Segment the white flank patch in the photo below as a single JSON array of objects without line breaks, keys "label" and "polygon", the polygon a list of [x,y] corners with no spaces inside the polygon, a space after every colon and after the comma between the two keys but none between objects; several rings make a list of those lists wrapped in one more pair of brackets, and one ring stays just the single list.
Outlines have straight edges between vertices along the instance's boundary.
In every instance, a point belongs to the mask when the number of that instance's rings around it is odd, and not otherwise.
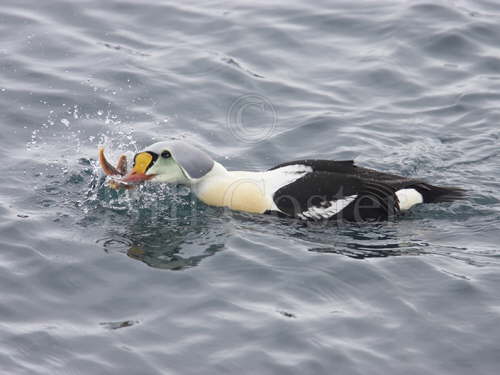
[{"label": "white flank patch", "polygon": [[417,204],[423,203],[423,196],[416,189],[411,188],[407,189],[403,189],[396,191],[396,195],[399,201],[400,210],[404,211],[409,209],[413,206]]},{"label": "white flank patch", "polygon": [[291,165],[279,168],[274,170],[263,172],[263,179],[265,187],[265,192],[266,196],[270,198],[272,205],[271,210],[280,211],[273,201],[273,197],[277,190],[283,187],[292,183],[298,179],[313,171],[313,169],[309,166],[297,164],[298,165]]},{"label": "white flank patch", "polygon": [[264,172],[264,179],[267,193],[272,195],[278,190],[282,187],[290,184],[306,174],[312,172],[313,170],[311,167],[303,165],[291,165],[283,167],[273,170]]},{"label": "white flank patch", "polygon": [[351,195],[337,200],[329,201],[327,206],[323,207],[312,206],[306,211],[298,215],[298,217],[304,220],[313,219],[319,220],[324,219],[328,219],[334,216],[341,211],[357,198],[357,195]]}]

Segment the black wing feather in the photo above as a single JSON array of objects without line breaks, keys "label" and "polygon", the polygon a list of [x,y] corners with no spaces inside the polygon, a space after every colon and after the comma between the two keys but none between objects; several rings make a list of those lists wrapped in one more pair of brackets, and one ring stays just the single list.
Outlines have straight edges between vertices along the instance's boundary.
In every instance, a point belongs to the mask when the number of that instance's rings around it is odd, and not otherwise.
[{"label": "black wing feather", "polygon": [[336,201],[355,195],[356,199],[335,215],[331,216],[330,219],[345,219],[351,221],[358,221],[372,219],[380,220],[385,219],[399,211],[398,199],[395,195],[395,189],[390,186],[380,182],[366,182],[355,176],[341,173],[321,171],[313,171],[292,183],[285,186],[276,191],[273,198],[276,205],[283,213],[290,216],[299,217],[313,207],[325,207]]},{"label": "black wing feather", "polygon": [[312,172],[292,183],[279,189],[274,196],[274,200],[278,208],[287,215],[296,216],[312,207],[325,207],[333,201],[357,194],[358,197],[334,217],[340,216],[348,220],[385,219],[399,212],[399,203],[395,192],[401,189],[412,188],[422,194],[424,203],[439,202],[447,202],[465,198],[465,190],[454,187],[442,187],[431,185],[419,179],[412,179],[397,175],[356,166],[353,160],[339,161],[304,159],[283,163],[270,169],[271,170],[292,165],[304,165],[312,168]]},{"label": "black wing feather", "polygon": [[326,160],[306,159],[286,162],[269,169],[269,170],[273,170],[292,165],[302,165],[311,167],[315,171],[332,172],[339,173],[354,174],[353,171],[357,168],[354,164],[354,160],[346,160],[340,161]]}]

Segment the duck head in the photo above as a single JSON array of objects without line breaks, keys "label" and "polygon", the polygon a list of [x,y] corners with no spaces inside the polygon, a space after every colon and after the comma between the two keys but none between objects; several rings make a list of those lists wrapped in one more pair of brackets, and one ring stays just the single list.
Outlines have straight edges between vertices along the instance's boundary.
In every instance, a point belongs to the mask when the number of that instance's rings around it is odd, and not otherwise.
[{"label": "duck head", "polygon": [[134,156],[134,161],[132,170],[127,175],[123,177],[122,181],[135,184],[147,181],[189,185],[194,182],[202,178],[214,168],[214,162],[212,158],[203,151],[191,145],[181,141],[166,141],[152,144]]}]

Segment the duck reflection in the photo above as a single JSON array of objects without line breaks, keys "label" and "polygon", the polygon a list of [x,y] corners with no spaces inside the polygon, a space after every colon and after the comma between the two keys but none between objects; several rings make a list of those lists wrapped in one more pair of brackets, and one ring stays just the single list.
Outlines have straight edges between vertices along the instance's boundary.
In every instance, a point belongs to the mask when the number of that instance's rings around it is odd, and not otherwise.
[{"label": "duck reflection", "polygon": [[301,241],[308,247],[308,251],[325,254],[337,254],[357,259],[376,258],[407,255],[419,255],[428,253],[428,243],[411,237],[415,235],[415,227],[407,232],[408,224],[413,227],[411,223],[404,220],[391,222],[351,223],[345,222],[340,223],[318,222],[297,223],[288,227],[288,235]]},{"label": "duck reflection", "polygon": [[[325,254],[335,254],[357,259],[375,258],[408,255],[419,255],[427,253],[428,244],[414,238],[416,230],[411,221],[355,224],[355,223],[307,222],[268,215],[249,215],[242,213],[236,213],[206,206],[188,197],[182,197],[175,202],[162,202],[154,207],[148,206],[147,202],[140,202],[127,212],[130,224],[123,230],[123,212],[117,213],[120,224],[113,225],[115,232],[109,231],[105,239],[99,241],[107,252],[119,251],[127,254],[130,258],[141,261],[152,267],[171,270],[182,270],[199,265],[201,261],[224,249],[226,240],[230,233],[236,236],[238,231],[253,232],[271,236],[269,237],[293,238],[300,242],[308,251]],[[228,231],[228,226],[234,229]]]},{"label": "duck reflection", "polygon": [[155,197],[152,201],[145,191],[134,200],[127,199],[128,207],[117,210],[116,202],[109,205],[107,211],[108,219],[105,226],[108,230],[105,237],[97,241],[106,252],[119,252],[126,253],[130,258],[141,261],[152,267],[173,270],[181,270],[196,266],[204,259],[215,254],[224,248],[223,234],[224,226],[216,209],[204,207],[188,195],[174,197],[168,192],[161,196],[158,191],[154,191]]},{"label": "duck reflection", "polygon": [[338,254],[357,259],[376,258],[407,255],[420,255],[425,254],[425,252],[419,243],[413,243],[401,244],[397,243],[378,245],[374,244],[352,243],[345,242],[340,247],[338,243],[336,247],[313,247],[308,250],[312,252]]},{"label": "duck reflection", "polygon": [[208,220],[186,220],[186,218],[179,218],[160,223],[161,225],[156,227],[156,230],[147,230],[144,226],[139,230],[131,230],[127,235],[131,243],[126,253],[129,257],[143,262],[152,267],[157,268],[173,270],[182,270],[186,268],[197,266],[202,260],[217,253],[224,248],[224,244],[221,240],[222,236],[219,228]]},{"label": "duck reflection", "polygon": [[131,258],[141,261],[152,267],[157,268],[173,270],[181,270],[198,265],[202,260],[210,256],[223,249],[224,245],[221,244],[217,245],[211,245],[200,254],[198,255],[184,257],[181,255],[182,249],[177,252],[173,251],[163,252],[147,246],[137,247],[130,247],[127,252],[127,255]]}]

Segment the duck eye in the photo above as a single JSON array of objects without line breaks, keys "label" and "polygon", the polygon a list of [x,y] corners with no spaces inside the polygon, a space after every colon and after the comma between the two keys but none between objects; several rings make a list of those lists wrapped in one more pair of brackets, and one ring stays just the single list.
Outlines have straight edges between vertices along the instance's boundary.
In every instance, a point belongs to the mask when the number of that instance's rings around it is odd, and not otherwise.
[{"label": "duck eye", "polygon": [[161,153],[161,157],[164,158],[169,158],[171,157],[171,153],[168,151],[164,151]]}]

